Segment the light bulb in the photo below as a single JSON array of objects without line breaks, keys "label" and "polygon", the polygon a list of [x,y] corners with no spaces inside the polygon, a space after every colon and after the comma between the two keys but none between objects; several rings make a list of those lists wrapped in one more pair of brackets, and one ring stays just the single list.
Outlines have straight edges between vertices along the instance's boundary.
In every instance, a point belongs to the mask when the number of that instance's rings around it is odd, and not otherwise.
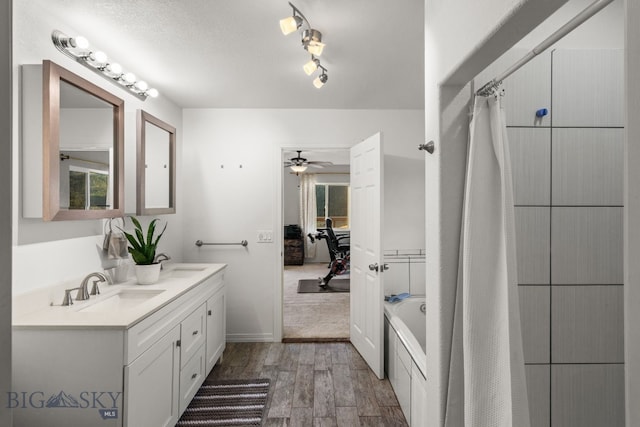
[{"label": "light bulb", "polygon": [[136,79],[136,77],[134,73],[128,72],[123,75],[123,79],[126,83],[131,84],[135,83]]},{"label": "light bulb", "polygon": [[280,20],[280,27],[283,34],[287,35],[297,30],[302,24],[302,19],[299,17],[294,15]]},{"label": "light bulb", "polygon": [[143,92],[147,90],[148,89],[148,85],[144,80],[143,82],[142,80],[135,83],[135,88]]},{"label": "light bulb", "polygon": [[328,78],[327,74],[323,74],[325,73],[322,74],[314,79],[313,84],[316,88],[320,89],[325,84],[328,79]]},{"label": "light bulb", "polygon": [[294,172],[299,173],[304,172],[307,168],[307,166],[303,165],[293,165],[289,168]]},{"label": "light bulb", "polygon": [[307,75],[311,75],[318,67],[318,62],[316,59],[312,59],[306,63],[303,67],[304,70]]},{"label": "light bulb", "polygon": [[90,58],[95,64],[99,64],[99,65],[107,63],[108,58],[106,54],[107,53],[105,53],[101,51],[98,51],[91,53]]},{"label": "light bulb", "polygon": [[119,77],[122,73],[122,67],[120,64],[116,63],[112,63],[108,65],[107,64],[106,71],[117,77]]},{"label": "light bulb", "polygon": [[87,39],[81,36],[77,36],[77,37],[70,39],[70,43],[73,48],[83,49],[87,49],[89,47],[89,43]]},{"label": "light bulb", "polygon": [[151,97],[154,98],[158,97],[159,93],[155,88],[151,88],[146,91],[146,94]]}]

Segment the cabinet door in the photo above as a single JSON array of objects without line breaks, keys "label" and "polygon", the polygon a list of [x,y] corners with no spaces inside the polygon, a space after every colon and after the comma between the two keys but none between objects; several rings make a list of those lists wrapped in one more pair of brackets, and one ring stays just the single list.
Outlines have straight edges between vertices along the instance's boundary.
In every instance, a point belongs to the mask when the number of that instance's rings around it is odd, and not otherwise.
[{"label": "cabinet door", "polygon": [[180,327],[176,326],[128,366],[125,366],[125,384],[124,423],[125,427],[147,427],[174,426],[178,420],[179,398],[180,350],[177,343],[180,338]]},{"label": "cabinet door", "polygon": [[206,341],[206,372],[209,373],[223,352],[226,344],[226,318],[225,307],[226,303],[225,298],[225,289],[223,288],[207,300],[206,305],[207,312],[206,329],[207,338]]}]

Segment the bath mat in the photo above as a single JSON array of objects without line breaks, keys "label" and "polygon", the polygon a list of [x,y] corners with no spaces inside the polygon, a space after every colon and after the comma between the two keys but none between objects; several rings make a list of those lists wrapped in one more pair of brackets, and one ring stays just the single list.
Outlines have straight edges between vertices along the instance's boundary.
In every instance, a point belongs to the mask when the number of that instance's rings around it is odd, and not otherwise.
[{"label": "bath mat", "polygon": [[326,288],[319,286],[320,279],[301,279],[298,283],[297,293],[320,293],[343,292],[350,292],[350,279],[332,279]]},{"label": "bath mat", "polygon": [[176,427],[191,426],[209,427],[240,426],[261,426],[265,411],[270,379],[255,379],[253,380],[231,380],[207,381],[200,388],[176,425]]}]

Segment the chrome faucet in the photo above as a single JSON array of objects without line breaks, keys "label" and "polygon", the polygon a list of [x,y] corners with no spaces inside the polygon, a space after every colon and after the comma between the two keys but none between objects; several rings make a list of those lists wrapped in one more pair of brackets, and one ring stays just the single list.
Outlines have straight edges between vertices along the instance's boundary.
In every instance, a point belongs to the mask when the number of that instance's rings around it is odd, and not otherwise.
[{"label": "chrome faucet", "polygon": [[[61,305],[66,306],[73,305],[73,299],[71,296],[71,291],[78,290],[75,300],[86,300],[90,298],[90,295],[99,295],[100,291],[98,285],[99,282],[106,282],[112,285],[112,283],[109,277],[103,273],[99,272],[93,272],[86,276],[81,283],[79,287],[68,289],[65,290],[65,295],[63,301]],[[96,277],[99,279],[93,281],[91,292],[88,291],[88,282],[92,277]]]},{"label": "chrome faucet", "polygon": [[[106,282],[110,284],[111,282],[107,275],[103,273],[99,272],[93,272],[88,275],[84,278],[78,291],[78,295],[76,296],[76,300],[82,300],[89,299],[89,295],[99,295],[100,291],[98,285],[99,282]],[[88,291],[88,282],[92,277],[96,277],[99,279],[93,281],[93,285],[90,294]]]},{"label": "chrome faucet", "polygon": [[164,265],[163,267],[162,261],[167,261],[171,259],[171,257],[164,253],[160,253],[159,255],[158,253],[154,259],[154,263],[160,263],[161,265],[161,269],[163,269]]}]

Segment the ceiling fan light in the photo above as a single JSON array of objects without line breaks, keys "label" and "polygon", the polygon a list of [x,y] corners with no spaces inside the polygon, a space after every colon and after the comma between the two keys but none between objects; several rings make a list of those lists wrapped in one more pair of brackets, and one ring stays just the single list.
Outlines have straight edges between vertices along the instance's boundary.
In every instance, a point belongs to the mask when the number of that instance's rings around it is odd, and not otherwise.
[{"label": "ceiling fan light", "polygon": [[306,171],[307,167],[308,166],[302,165],[293,165],[289,167],[291,168],[291,170],[296,173],[300,173]]},{"label": "ceiling fan light", "polygon": [[302,18],[296,15],[295,15],[280,20],[280,27],[283,34],[287,35],[295,31],[301,27],[302,23]]}]

